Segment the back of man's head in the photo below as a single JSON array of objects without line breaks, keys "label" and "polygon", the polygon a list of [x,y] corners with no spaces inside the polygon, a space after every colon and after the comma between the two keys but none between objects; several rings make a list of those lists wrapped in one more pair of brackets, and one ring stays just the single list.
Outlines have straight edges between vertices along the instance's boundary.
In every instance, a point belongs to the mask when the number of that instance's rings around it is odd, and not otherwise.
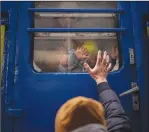
[{"label": "back of man's head", "polygon": [[55,132],[106,132],[106,124],[104,116],[104,110],[102,104],[92,99],[87,98],[83,97],[77,97],[67,101],[59,110],[56,116],[55,125]]}]

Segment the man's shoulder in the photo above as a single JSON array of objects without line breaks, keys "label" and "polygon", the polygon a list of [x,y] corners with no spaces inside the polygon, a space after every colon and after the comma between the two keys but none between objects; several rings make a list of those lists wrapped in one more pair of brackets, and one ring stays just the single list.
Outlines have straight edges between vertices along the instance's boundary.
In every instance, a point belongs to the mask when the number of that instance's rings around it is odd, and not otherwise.
[{"label": "man's shoulder", "polygon": [[132,130],[130,129],[124,128],[126,129],[121,129],[110,131],[108,132],[132,132]]}]

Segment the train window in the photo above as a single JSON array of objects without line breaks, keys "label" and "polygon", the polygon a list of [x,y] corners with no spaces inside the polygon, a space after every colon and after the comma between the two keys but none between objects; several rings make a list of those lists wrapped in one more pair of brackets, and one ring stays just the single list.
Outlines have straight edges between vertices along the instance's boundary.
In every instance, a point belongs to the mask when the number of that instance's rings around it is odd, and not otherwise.
[{"label": "train window", "polygon": [[[62,33],[40,32],[36,32],[34,35],[34,60],[33,64],[35,70],[39,72],[86,72],[83,66],[83,62],[87,61],[92,68],[95,65],[97,52],[98,50],[107,51],[110,55],[111,60],[113,64],[111,71],[119,70],[118,43],[118,34],[114,33],[92,33],[88,32],[80,33],[75,32],[71,33]],[[34,27],[39,28],[94,28],[98,27],[103,28],[114,28],[118,26],[117,22],[117,18],[116,14],[108,13],[107,14],[101,13],[97,13],[93,14],[89,13],[46,13],[36,12],[34,15]],[[45,7],[52,8],[116,8],[116,2],[35,2],[35,7],[42,8],[47,8]]]}]

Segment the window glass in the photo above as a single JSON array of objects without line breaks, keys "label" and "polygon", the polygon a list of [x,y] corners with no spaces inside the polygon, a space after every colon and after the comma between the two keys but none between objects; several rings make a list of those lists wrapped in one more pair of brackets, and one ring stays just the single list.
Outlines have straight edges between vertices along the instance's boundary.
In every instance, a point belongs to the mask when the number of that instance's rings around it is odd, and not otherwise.
[{"label": "window glass", "polygon": [[52,2],[45,1],[41,1],[39,2],[35,2],[35,7],[40,8],[102,8],[100,9],[105,8],[117,8],[117,2],[115,1],[112,2],[108,1],[109,2],[105,1],[92,1],[94,2],[88,1],[84,1],[86,2],[82,1],[78,1],[68,2],[70,1],[66,2],[62,1],[64,2],[58,2],[58,1],[56,2],[52,1],[54,2],[50,1]]},{"label": "window glass", "polygon": [[[110,71],[118,70],[119,66],[118,47],[118,34],[114,33],[89,33],[91,32],[78,33],[74,32],[70,33],[61,33],[39,32],[35,32],[34,35],[34,58],[33,65],[35,70],[39,72],[86,72],[83,66],[83,63],[86,62],[92,67],[95,65],[97,53],[98,50],[107,51],[109,53],[113,67]],[[37,28],[114,28],[118,27],[116,14],[104,13],[80,13],[82,14],[76,13],[43,13],[39,12],[34,14],[34,27]],[[35,2],[35,7],[42,8],[116,8],[116,2]]]}]

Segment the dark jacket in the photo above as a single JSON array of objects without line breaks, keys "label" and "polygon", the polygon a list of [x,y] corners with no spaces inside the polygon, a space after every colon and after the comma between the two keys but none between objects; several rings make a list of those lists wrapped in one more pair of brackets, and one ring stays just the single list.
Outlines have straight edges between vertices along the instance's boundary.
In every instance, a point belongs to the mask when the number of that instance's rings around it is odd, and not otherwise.
[{"label": "dark jacket", "polygon": [[126,115],[124,110],[116,94],[110,87],[108,84],[109,83],[102,83],[98,85],[98,89],[99,93],[100,101],[103,105],[105,110],[105,116],[107,123],[107,128],[109,132],[131,132],[131,127],[130,122],[127,116]]},{"label": "dark jacket", "polygon": [[122,106],[116,94],[110,87],[108,84],[109,83],[104,82],[106,83],[102,83],[97,86],[98,88],[99,93],[100,101],[103,105],[105,110],[105,116],[107,123],[107,130],[102,126],[98,124],[89,124],[85,126],[84,126],[72,131],[73,132],[132,132],[130,122],[124,111]]}]

